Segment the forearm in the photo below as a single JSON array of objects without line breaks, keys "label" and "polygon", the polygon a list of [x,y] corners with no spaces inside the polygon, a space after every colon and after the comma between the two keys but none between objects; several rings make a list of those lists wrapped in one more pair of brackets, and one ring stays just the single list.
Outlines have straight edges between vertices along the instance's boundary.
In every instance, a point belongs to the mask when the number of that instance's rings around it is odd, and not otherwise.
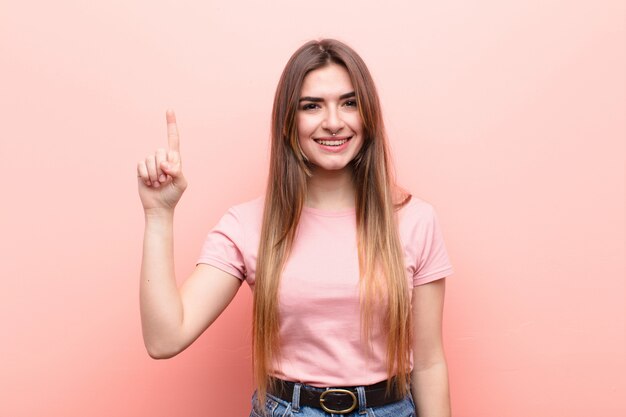
[{"label": "forearm", "polygon": [[447,367],[445,359],[444,360],[422,367],[416,366],[412,372],[411,387],[413,398],[416,405],[417,417],[451,417],[451,411],[448,378]]},{"label": "forearm", "polygon": [[176,353],[175,336],[180,329],[183,318],[183,308],[175,277],[173,245],[173,210],[169,212],[146,213],[144,238],[140,280],[140,304],[142,327],[145,346],[152,357],[168,357]]}]

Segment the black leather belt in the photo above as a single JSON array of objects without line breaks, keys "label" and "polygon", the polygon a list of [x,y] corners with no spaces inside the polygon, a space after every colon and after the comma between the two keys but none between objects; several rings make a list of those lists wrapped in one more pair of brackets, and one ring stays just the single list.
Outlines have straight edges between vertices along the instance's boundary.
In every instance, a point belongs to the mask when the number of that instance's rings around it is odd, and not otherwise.
[{"label": "black leather belt", "polygon": [[[337,414],[347,414],[358,408],[359,404],[357,391],[355,387],[319,388],[302,384],[300,391],[300,397],[299,404],[302,406],[308,406],[322,409],[328,413]],[[375,384],[364,387],[367,407],[377,407],[401,400],[403,396],[398,394],[392,385],[391,396],[385,396],[387,380]],[[294,382],[276,379],[276,391],[271,394],[286,401],[291,402],[293,398]]]}]

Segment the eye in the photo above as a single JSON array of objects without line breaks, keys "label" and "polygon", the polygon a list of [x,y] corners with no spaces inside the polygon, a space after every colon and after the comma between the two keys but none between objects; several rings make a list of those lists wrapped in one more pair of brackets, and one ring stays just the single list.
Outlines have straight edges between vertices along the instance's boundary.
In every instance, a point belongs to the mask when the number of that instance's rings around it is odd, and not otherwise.
[{"label": "eye", "polygon": [[301,109],[304,110],[313,110],[319,108],[319,107],[317,104],[313,103],[307,103],[303,105],[302,105]]},{"label": "eye", "polygon": [[344,104],[345,106],[350,107],[356,107],[357,105],[357,104],[356,100],[347,100]]}]

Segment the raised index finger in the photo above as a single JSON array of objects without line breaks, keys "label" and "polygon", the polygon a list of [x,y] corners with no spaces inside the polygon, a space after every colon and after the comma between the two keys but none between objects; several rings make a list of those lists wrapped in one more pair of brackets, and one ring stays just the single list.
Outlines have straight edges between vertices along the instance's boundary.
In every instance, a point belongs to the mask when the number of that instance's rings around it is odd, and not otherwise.
[{"label": "raised index finger", "polygon": [[179,136],[176,122],[176,118],[175,114],[173,110],[169,109],[166,113],[168,140],[169,149],[174,151],[179,152]]}]

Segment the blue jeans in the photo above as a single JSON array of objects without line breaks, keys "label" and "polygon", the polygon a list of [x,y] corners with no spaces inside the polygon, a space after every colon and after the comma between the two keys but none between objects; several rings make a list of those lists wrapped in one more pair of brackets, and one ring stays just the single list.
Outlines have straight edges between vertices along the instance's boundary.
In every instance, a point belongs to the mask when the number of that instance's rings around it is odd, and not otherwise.
[{"label": "blue jeans", "polygon": [[367,407],[364,391],[363,387],[357,387],[357,391],[359,400],[359,408],[347,414],[330,414],[319,408],[299,405],[299,392],[301,384],[296,384],[293,397],[291,403],[267,393],[266,405],[262,408],[258,402],[256,390],[252,398],[252,409],[250,417],[416,417],[415,405],[410,393],[401,400],[383,406],[375,407]]}]

